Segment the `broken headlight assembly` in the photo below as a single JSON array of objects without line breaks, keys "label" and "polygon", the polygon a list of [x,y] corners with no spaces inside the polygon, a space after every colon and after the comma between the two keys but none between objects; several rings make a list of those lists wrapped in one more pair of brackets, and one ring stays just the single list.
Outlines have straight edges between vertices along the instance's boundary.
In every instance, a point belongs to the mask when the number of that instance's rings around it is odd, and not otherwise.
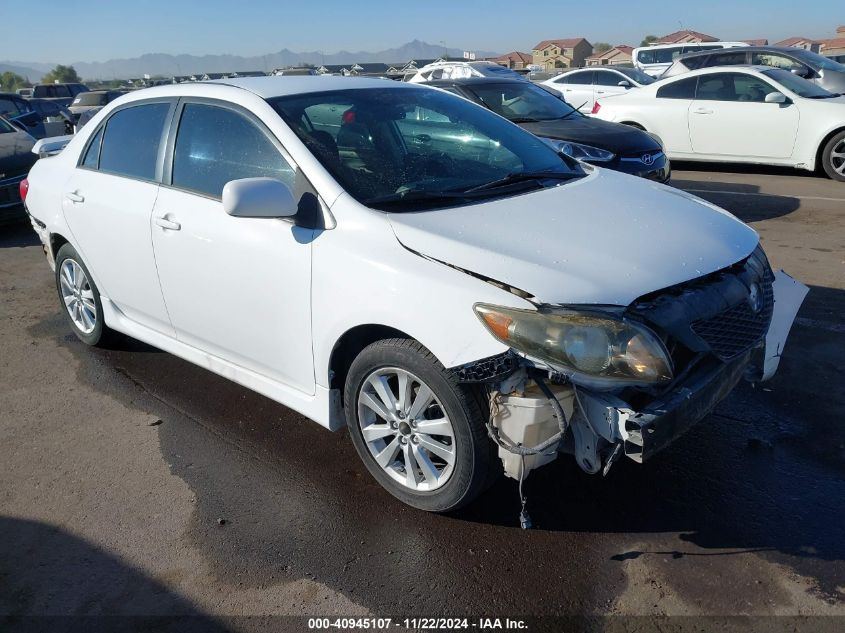
[{"label": "broken headlight assembly", "polygon": [[585,161],[604,162],[608,162],[614,160],[616,154],[604,149],[569,141],[546,138],[541,139],[555,150],[577,160]]},{"label": "broken headlight assembly", "polygon": [[642,324],[607,313],[565,309],[541,312],[509,308],[479,303],[474,306],[475,312],[489,332],[499,341],[532,359],[543,361],[578,384],[595,388],[608,388],[666,383],[671,381],[673,374],[672,363],[668,352],[659,337]]}]

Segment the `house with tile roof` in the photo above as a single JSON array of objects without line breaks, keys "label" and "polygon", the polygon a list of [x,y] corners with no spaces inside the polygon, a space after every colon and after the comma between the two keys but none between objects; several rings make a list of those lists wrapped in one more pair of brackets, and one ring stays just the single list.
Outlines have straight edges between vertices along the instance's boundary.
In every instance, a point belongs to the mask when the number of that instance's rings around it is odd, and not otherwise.
[{"label": "house with tile roof", "polygon": [[719,38],[692,30],[686,29],[665,35],[653,43],[656,44],[676,44],[693,43],[714,42],[719,41]]},{"label": "house with tile roof", "polygon": [[801,36],[794,37],[791,37],[781,41],[775,42],[774,46],[779,46],[800,48],[814,52],[819,52],[821,45],[819,41]]},{"label": "house with tile roof", "polygon": [[583,67],[587,57],[593,53],[593,46],[583,37],[575,38],[556,39],[544,40],[535,45],[532,50],[532,58],[533,64],[541,66],[547,71],[554,71],[555,69]]},{"label": "house with tile roof", "polygon": [[601,53],[595,53],[587,57],[585,61],[587,66],[618,65],[630,65],[632,62],[632,56],[633,46],[625,45],[620,44],[609,49]]},{"label": "house with tile roof", "polygon": [[494,62],[511,69],[523,69],[532,64],[533,58],[531,54],[517,51],[512,51],[512,52],[501,55],[497,57],[489,58],[488,61]]}]

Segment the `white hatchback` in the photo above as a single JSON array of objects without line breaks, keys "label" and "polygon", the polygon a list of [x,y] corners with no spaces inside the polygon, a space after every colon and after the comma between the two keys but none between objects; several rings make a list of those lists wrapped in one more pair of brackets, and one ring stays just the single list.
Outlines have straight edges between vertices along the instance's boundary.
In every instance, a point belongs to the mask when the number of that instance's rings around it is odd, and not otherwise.
[{"label": "white hatchback", "polygon": [[516,478],[568,451],[586,472],[599,473],[623,455],[640,462],[668,444],[720,401],[743,376],[762,381],[773,373],[805,287],[769,267],[755,231],[708,203],[668,187],[575,162],[499,116],[454,95],[413,85],[361,79],[272,77],[157,87],[124,96],[104,108],[58,155],[38,160],[21,190],[55,275],[62,311],[79,339],[94,346],[121,332],[191,361],[285,404],[331,430],[345,426],[370,473],[392,494],[415,507],[435,511],[452,510],[474,499],[501,469]]}]

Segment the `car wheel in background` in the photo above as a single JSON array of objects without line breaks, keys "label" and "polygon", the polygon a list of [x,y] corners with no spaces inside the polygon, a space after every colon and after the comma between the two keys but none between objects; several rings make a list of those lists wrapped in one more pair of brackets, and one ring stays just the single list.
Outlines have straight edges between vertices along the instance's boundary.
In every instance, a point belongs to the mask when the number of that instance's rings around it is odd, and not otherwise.
[{"label": "car wheel in background", "polygon": [[832,179],[839,181],[845,181],[845,131],[842,131],[832,137],[825,146],[822,152],[822,166],[826,174]]},{"label": "car wheel in background", "polygon": [[488,438],[485,425],[487,413],[485,400],[476,388],[462,384],[423,346],[411,339],[390,339],[376,342],[364,349],[352,363],[345,384],[345,411],[351,439],[359,455],[374,478],[393,495],[408,505],[427,511],[443,512],[456,509],[470,502],[491,483],[500,464],[494,444]]},{"label": "car wheel in background", "polygon": [[89,345],[101,345],[112,338],[113,332],[104,323],[102,305],[99,292],[87,268],[78,254],[70,244],[64,244],[59,250],[56,257],[56,283],[62,310],[73,331],[80,340]]}]

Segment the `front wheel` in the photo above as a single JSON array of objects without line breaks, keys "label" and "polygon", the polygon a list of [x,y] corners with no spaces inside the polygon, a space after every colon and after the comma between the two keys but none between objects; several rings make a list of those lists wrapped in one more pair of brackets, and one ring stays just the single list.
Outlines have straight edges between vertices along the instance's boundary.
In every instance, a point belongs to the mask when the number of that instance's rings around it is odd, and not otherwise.
[{"label": "front wheel", "polygon": [[831,179],[839,181],[845,181],[845,130],[833,136],[825,146],[822,152],[822,166],[825,172]]},{"label": "front wheel", "polygon": [[427,511],[442,512],[456,509],[472,501],[485,487],[495,474],[498,461],[494,446],[486,435],[484,401],[468,386],[460,384],[420,343],[407,339],[390,339],[374,343],[363,350],[353,362],[346,379],[344,399],[350,435],[357,452],[374,478],[393,495],[408,505]]},{"label": "front wheel", "polygon": [[71,328],[79,339],[89,345],[101,345],[111,338],[113,332],[105,325],[100,295],[89,271],[76,251],[70,244],[64,244],[59,250],[56,256],[56,284],[63,312]]}]

